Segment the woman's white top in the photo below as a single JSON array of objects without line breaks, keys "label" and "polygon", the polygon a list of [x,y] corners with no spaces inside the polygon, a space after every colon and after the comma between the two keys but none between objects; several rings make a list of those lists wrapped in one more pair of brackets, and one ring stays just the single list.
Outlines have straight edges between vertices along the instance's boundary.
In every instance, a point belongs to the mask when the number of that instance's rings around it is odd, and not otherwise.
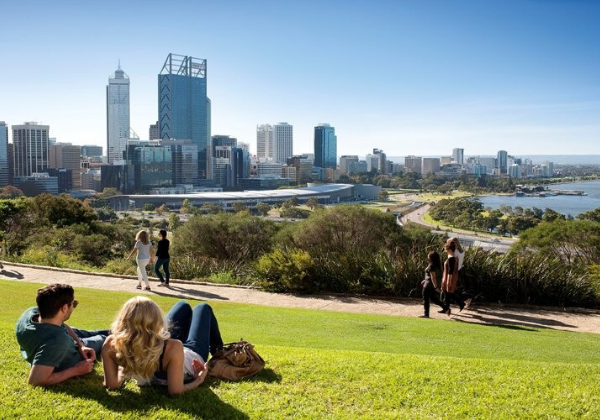
[{"label": "woman's white top", "polygon": [[459,259],[458,260],[458,270],[462,270],[465,254],[464,250],[461,254],[457,248],[454,253],[455,258]]}]

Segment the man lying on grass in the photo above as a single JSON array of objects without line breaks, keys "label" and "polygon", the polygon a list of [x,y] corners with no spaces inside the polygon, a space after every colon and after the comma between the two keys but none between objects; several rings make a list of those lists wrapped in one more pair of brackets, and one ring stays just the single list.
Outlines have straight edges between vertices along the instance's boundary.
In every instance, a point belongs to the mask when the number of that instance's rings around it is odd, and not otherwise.
[{"label": "man lying on grass", "polygon": [[36,386],[50,386],[64,381],[72,377],[83,375],[91,372],[95,361],[109,332],[108,330],[86,331],[72,328],[65,324],[78,303],[74,298],[74,290],[70,285],[62,284],[53,284],[38,290],[36,301],[38,306],[27,309],[21,316],[16,325],[15,332],[23,357],[32,365],[28,380],[29,384]]}]

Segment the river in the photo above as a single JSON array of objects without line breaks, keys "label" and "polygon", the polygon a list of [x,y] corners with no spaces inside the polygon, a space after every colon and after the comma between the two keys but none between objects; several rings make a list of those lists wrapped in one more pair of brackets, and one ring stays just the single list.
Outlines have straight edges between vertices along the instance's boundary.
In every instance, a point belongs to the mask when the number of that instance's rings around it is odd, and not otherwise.
[{"label": "river", "polygon": [[486,196],[478,197],[485,207],[490,207],[496,209],[503,205],[513,206],[521,206],[523,209],[536,207],[544,210],[548,208],[566,215],[570,215],[574,216],[600,207],[600,180],[589,181],[548,185],[549,189],[564,190],[574,190],[583,191],[588,194],[585,196],[572,196],[564,195],[541,197],[494,196]]}]

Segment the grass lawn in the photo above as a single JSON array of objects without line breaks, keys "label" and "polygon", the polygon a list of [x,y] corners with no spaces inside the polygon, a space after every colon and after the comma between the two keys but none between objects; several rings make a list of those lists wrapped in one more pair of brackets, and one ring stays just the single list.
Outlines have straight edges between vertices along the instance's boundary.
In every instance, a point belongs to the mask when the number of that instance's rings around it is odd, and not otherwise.
[{"label": "grass lawn", "polygon": [[[232,341],[242,337],[252,342],[267,362],[267,369],[252,379],[236,383],[209,380],[200,388],[173,399],[161,388],[140,388],[130,381],[119,391],[106,391],[102,386],[102,369],[99,363],[93,373],[47,389],[29,387],[26,383],[29,366],[20,356],[14,335],[14,323],[24,309],[34,304],[35,292],[40,285],[0,280],[5,295],[0,304],[0,418],[28,417],[33,418],[266,418],[301,417],[322,418],[442,418],[577,417],[600,418],[600,335],[532,329],[523,327],[474,325],[461,322],[264,307],[212,301],[225,341]],[[107,327],[123,302],[134,294],[75,289],[80,304],[69,323],[74,326],[90,329]],[[166,312],[176,299],[155,296],[155,300]]]}]

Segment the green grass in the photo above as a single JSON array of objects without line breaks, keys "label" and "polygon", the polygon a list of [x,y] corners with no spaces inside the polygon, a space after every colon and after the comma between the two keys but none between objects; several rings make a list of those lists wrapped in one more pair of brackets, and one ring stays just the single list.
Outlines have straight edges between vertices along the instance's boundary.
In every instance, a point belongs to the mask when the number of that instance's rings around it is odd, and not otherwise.
[{"label": "green grass", "polygon": [[[163,388],[140,388],[131,381],[121,390],[109,392],[103,389],[101,364],[91,374],[48,389],[33,388],[25,384],[29,366],[21,359],[14,335],[14,323],[25,308],[33,305],[37,284],[0,281],[5,296],[0,303],[0,417],[59,418],[85,417],[90,418],[266,418],[299,417],[358,418],[571,417],[600,418],[600,335],[506,326],[488,326],[449,321],[278,308],[219,302],[212,302],[226,342],[242,337],[252,342],[267,362],[267,369],[250,380],[234,383],[210,380],[201,388],[172,399]],[[80,303],[69,324],[90,329],[107,327],[123,302],[134,294],[101,291],[77,288],[75,293]],[[155,295],[155,301],[166,311],[176,300]]]}]

